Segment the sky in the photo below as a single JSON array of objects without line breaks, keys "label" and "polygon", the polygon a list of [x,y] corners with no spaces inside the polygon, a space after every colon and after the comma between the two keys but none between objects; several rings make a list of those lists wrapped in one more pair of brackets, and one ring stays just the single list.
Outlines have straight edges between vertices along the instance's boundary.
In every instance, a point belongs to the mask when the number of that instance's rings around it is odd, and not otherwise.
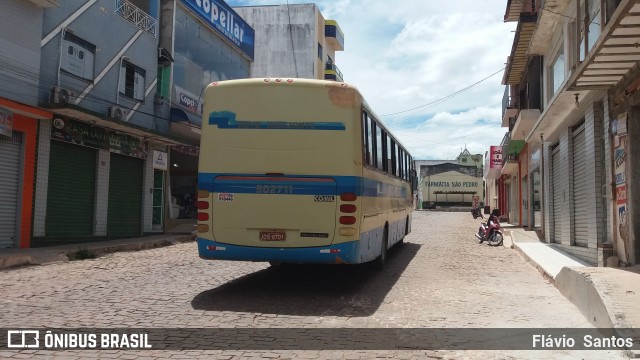
[{"label": "sky", "polygon": [[[317,0],[316,4],[325,18],[337,21],[344,34],[344,51],[336,53],[334,62],[343,74],[344,81],[356,86],[372,109],[412,155],[415,160],[454,160],[465,147],[473,154],[484,154],[493,145],[499,145],[508,129],[501,127],[502,102],[505,86],[501,84],[506,61],[511,51],[516,24],[503,22],[507,0],[455,0],[447,1],[425,0]],[[287,4],[287,0],[226,0],[232,6]],[[289,4],[314,2],[289,0]]]}]

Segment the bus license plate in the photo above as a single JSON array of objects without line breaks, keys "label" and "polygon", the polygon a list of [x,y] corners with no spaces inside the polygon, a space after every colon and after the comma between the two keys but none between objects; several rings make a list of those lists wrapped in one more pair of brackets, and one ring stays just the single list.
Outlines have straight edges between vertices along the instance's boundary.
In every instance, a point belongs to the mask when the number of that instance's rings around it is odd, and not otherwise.
[{"label": "bus license plate", "polygon": [[284,241],[285,239],[285,232],[273,231],[263,231],[259,233],[260,240],[263,241]]}]

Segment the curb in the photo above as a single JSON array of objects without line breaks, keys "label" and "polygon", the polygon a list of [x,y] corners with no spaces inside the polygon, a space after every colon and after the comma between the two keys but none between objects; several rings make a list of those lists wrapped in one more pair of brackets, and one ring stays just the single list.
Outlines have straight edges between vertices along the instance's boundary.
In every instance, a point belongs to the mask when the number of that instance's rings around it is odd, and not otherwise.
[{"label": "curb", "polygon": [[[583,315],[587,321],[597,328],[613,328],[622,330],[626,328],[613,319],[609,310],[607,303],[589,275],[579,271],[582,268],[577,268],[564,266],[555,277],[551,274],[540,264],[535,261],[519,246],[514,242],[512,248],[516,250],[525,260],[540,272],[545,279],[555,286],[562,295],[573,304]],[[622,351],[627,358],[640,358],[640,351],[627,349]]]},{"label": "curb", "polygon": [[542,266],[536,262],[514,242],[512,248],[516,250],[524,259],[527,262],[533,266],[546,280],[555,285],[555,278],[545,270],[543,266]]},{"label": "curb", "polygon": [[137,251],[169,246],[183,243],[195,241],[194,235],[176,235],[167,237],[151,239],[139,238],[130,240],[123,243],[106,243],[102,242],[77,244],[72,246],[68,246],[68,249],[56,249],[38,248],[30,254],[19,254],[0,256],[0,270],[11,270],[27,266],[40,265],[45,265],[64,262],[98,258],[111,253]]}]

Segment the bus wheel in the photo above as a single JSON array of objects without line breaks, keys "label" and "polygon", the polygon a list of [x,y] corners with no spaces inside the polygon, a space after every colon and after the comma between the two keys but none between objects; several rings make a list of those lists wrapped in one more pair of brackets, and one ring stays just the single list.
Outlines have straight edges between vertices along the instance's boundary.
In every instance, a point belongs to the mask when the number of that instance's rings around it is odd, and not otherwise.
[{"label": "bus wheel", "polygon": [[388,231],[386,227],[385,227],[383,235],[382,243],[381,248],[381,253],[379,257],[374,260],[373,261],[373,265],[374,269],[378,270],[382,270],[384,267],[386,263],[387,254],[388,236]]}]

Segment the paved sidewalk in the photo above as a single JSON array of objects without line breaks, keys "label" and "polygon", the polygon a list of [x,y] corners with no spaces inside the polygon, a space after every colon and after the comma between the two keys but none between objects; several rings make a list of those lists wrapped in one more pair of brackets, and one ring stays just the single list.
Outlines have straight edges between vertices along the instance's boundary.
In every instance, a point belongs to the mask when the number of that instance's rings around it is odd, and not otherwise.
[{"label": "paved sidewalk", "polygon": [[[505,226],[505,246],[514,248],[556,286],[565,297],[571,301],[594,326],[602,328],[635,329],[640,328],[640,266],[620,268],[594,267],[539,240],[535,232],[511,226]],[[630,351],[627,355],[632,358],[640,358],[640,351]]]},{"label": "paved sidewalk", "polygon": [[43,265],[51,263],[68,261],[72,258],[80,259],[90,257],[98,257],[109,253],[125,251],[134,251],[165,246],[194,240],[193,235],[187,234],[165,234],[163,235],[155,235],[124,239],[56,246],[36,248],[18,249],[0,249],[0,270],[29,265]]}]

